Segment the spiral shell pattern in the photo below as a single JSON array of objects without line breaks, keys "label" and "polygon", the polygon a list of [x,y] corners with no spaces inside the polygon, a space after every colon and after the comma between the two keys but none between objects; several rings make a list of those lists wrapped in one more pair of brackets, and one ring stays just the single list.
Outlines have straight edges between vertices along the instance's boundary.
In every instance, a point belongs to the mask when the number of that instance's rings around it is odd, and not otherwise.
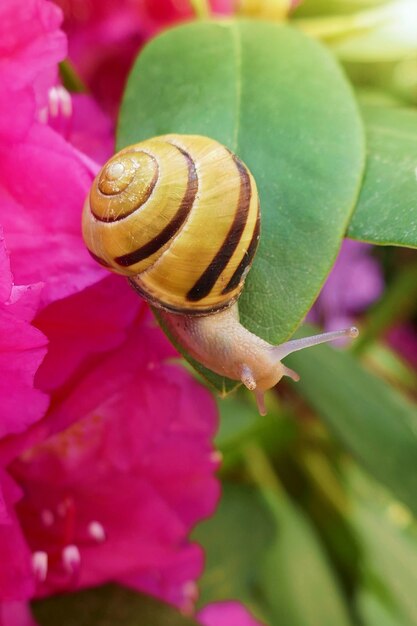
[{"label": "spiral shell pattern", "polygon": [[229,306],[238,298],[258,244],[260,223],[258,195],[255,182],[247,167],[225,147],[216,141],[202,136],[164,135],[127,147],[108,161],[95,179],[83,210],[83,236],[90,254],[101,264],[111,270],[129,277],[134,287],[151,303],[165,310],[188,314],[207,314]]}]

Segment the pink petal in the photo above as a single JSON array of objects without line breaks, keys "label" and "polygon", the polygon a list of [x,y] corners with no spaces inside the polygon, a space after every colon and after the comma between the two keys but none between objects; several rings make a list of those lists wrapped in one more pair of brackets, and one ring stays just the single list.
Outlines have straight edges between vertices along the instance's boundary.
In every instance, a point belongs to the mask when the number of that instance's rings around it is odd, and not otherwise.
[{"label": "pink petal", "polygon": [[[77,586],[87,586],[117,579],[137,588],[149,591],[181,606],[189,601],[190,584],[202,570],[202,554],[199,548],[188,543],[187,534],[197,521],[212,513],[219,494],[211,443],[216,424],[216,407],[210,395],[183,370],[164,361],[176,354],[141,304],[142,313],[134,319],[123,343],[102,357],[71,386],[66,397],[54,407],[40,425],[43,435],[77,421],[70,429],[25,452],[22,458],[13,464],[13,475],[24,488],[26,496],[19,505],[19,515],[32,550],[58,554],[68,544],[78,546],[80,557]],[[67,588],[71,583],[58,562],[38,590],[40,595]],[[96,520],[103,531],[100,541],[87,533],[92,520]],[[59,511],[67,498],[71,503],[68,513],[73,521],[69,524]],[[55,512],[53,526],[44,526],[42,513],[46,510]],[[113,277],[104,282],[109,284],[118,280]]]},{"label": "pink petal", "polygon": [[262,623],[254,619],[243,605],[234,601],[228,601],[210,604],[200,611],[197,616],[198,621],[204,626],[264,626]]},{"label": "pink petal", "polygon": [[73,113],[66,136],[67,140],[82,153],[89,156],[94,161],[101,164],[107,161],[114,152],[114,128],[110,119],[99,107],[93,98],[85,94],[72,94]]},{"label": "pink petal", "polygon": [[66,56],[66,38],[59,28],[61,21],[61,12],[53,3],[42,0],[27,0],[23,3],[19,0],[2,0],[0,7],[0,75],[3,80],[12,80],[17,90],[30,85],[34,86],[37,99],[42,100],[42,93],[56,78],[56,64]]},{"label": "pink petal", "polygon": [[26,322],[18,319],[5,310],[0,309],[0,395],[2,399],[0,409],[0,437],[14,433],[19,433],[23,431],[30,425],[42,417],[48,405],[48,397],[42,392],[33,388],[33,381],[34,375],[46,352],[46,340],[43,334]]},{"label": "pink petal", "polygon": [[[79,546],[80,559],[77,586],[87,586],[117,579],[181,605],[184,601],[184,585],[202,571],[202,555],[200,549],[187,543],[187,535],[195,522],[212,513],[218,498],[218,484],[214,476],[211,441],[216,424],[214,403],[207,392],[179,368],[161,363],[161,355],[172,353],[164,338],[158,348],[159,330],[142,323],[127,339],[124,345],[112,354],[88,377],[88,397],[83,398],[84,382],[74,392],[74,397],[58,409],[69,411],[66,421],[79,420],[71,428],[24,454],[21,460],[13,464],[14,476],[24,488],[26,496],[19,506],[19,515],[33,552],[42,550],[55,554],[70,543]],[[42,526],[42,510],[58,511],[64,498],[70,498],[73,535],[67,535],[68,524],[57,514],[53,528]],[[63,589],[70,584],[56,566],[43,586],[37,590],[40,595]],[[97,542],[92,536],[88,542],[85,535],[92,520],[98,520],[106,540]]]},{"label": "pink petal", "polygon": [[6,303],[9,299],[11,295],[13,280],[10,268],[10,261],[8,252],[6,248],[2,230],[0,226],[0,303]]},{"label": "pink petal", "polygon": [[0,199],[4,208],[3,215],[3,225],[11,257],[11,265],[16,282],[24,284],[45,282],[42,298],[43,305],[76,292],[100,279],[106,274],[88,255],[81,237],[81,208],[93,178],[71,147],[60,137],[49,128],[39,124],[33,126],[25,142],[16,145],[13,151],[5,151],[2,155],[2,170],[0,174]]},{"label": "pink petal", "polygon": [[171,557],[165,556],[163,563],[157,569],[148,567],[137,571],[133,574],[121,577],[118,582],[122,583],[139,591],[153,595],[177,606],[186,613],[193,612],[195,603],[198,598],[198,588],[195,582],[202,573],[204,562],[204,557],[202,549],[194,544],[184,546],[178,551],[172,553]]},{"label": "pink petal", "polygon": [[38,626],[34,620],[31,612],[29,603],[16,601],[14,602],[0,602],[0,624],[7,626]]},{"label": "pink petal", "polygon": [[23,600],[31,597],[34,591],[34,580],[31,563],[31,556],[14,511],[14,505],[21,494],[20,490],[4,472],[0,469],[0,486],[3,493],[7,507],[7,520],[0,520],[0,597],[1,601]]},{"label": "pink petal", "polygon": [[24,139],[30,128],[35,115],[36,109],[35,95],[32,88],[28,87],[18,89],[12,84],[8,85],[7,79],[5,79],[0,94],[0,138],[2,143],[12,143],[16,141]]},{"label": "pink petal", "polygon": [[46,352],[46,338],[39,330],[31,326],[29,322],[36,310],[39,300],[40,286],[34,286],[12,287],[12,277],[7,253],[3,241],[0,241],[0,292],[6,301],[3,305],[0,301],[0,397],[2,398],[0,406],[0,437],[21,432],[42,417],[48,405],[48,397],[39,390],[34,388],[33,382],[34,376]]},{"label": "pink petal", "polygon": [[50,391],[65,383],[73,375],[84,360],[96,354],[105,352],[115,348],[126,339],[126,327],[131,324],[143,304],[122,276],[109,276],[82,291],[50,304],[38,316],[36,322],[38,328],[48,337],[49,343],[48,353],[37,375],[37,384],[41,389]]},{"label": "pink petal", "polygon": [[45,284],[41,283],[35,283],[37,284],[25,285],[18,285],[13,286],[7,308],[9,312],[13,313],[19,319],[27,321],[32,321],[39,309],[42,290]]}]

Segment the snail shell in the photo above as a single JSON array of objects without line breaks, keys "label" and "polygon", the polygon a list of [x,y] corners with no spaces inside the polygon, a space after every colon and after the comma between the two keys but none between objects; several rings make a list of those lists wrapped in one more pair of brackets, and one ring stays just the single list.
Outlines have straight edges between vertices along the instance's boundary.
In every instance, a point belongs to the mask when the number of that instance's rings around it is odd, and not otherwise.
[{"label": "snail shell", "polygon": [[344,336],[355,337],[359,333],[355,327],[306,338],[293,340],[277,346],[271,345],[241,325],[236,301],[241,291],[256,250],[259,238],[259,203],[255,181],[246,166],[225,147],[214,140],[202,136],[164,135],[133,145],[116,154],[103,168],[95,180],[83,210],[83,234],[87,247],[94,258],[108,269],[127,276],[137,291],[153,304],[162,309],[160,316],[171,336],[192,357],[216,373],[241,382],[255,393],[260,413],[265,415],[264,392],[273,387],[284,375],[298,381],[299,375],[281,363],[281,359],[295,351]]},{"label": "snail shell", "polygon": [[95,259],[110,270],[128,276],[136,289],[152,304],[164,310],[191,315],[204,315],[229,307],[239,296],[258,244],[260,223],[259,203],[255,180],[248,169],[234,154],[215,140],[204,137],[171,134],[153,138],[125,148],[108,161],[95,179],[83,211],[83,236],[88,249]]}]

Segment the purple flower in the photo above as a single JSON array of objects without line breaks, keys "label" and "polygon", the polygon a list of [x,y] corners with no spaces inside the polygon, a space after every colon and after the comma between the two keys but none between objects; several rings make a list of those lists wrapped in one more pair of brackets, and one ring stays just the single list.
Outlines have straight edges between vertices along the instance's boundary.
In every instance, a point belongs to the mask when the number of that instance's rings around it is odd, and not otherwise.
[{"label": "purple flower", "polygon": [[309,321],[319,324],[329,331],[351,326],[359,314],[380,297],[384,286],[382,272],[377,260],[370,255],[372,249],[369,245],[346,239],[343,243],[341,250],[330,274],[321,292],[308,317]]}]

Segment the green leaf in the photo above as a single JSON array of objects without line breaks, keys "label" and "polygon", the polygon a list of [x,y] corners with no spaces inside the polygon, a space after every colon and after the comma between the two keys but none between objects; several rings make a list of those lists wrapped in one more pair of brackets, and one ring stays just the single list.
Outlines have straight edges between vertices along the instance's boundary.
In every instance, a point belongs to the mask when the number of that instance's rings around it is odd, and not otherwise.
[{"label": "green leaf", "polygon": [[292,503],[281,487],[266,454],[257,444],[246,447],[247,468],[258,485],[271,513],[274,518],[277,530],[276,536],[267,553],[261,560],[259,583],[259,589],[271,616],[271,626],[335,626],[347,626],[351,625],[347,609],[333,572],[322,546],[308,519],[298,507]]},{"label": "green leaf", "polygon": [[361,618],[363,626],[415,626],[415,623],[405,622],[394,612],[387,608],[377,595],[365,589],[358,594],[356,603],[357,605],[357,611]]},{"label": "green leaf", "polygon": [[405,502],[413,510],[417,513],[417,409],[385,382],[368,371],[348,352],[336,350],[327,346],[319,346],[312,349],[293,354],[285,361],[301,375],[301,380],[297,385],[297,389],[317,411],[326,423],[349,451],[378,479],[392,489],[397,497]]},{"label": "green leaf", "polygon": [[417,153],[416,149],[417,135],[417,111],[404,108],[373,106],[364,106],[363,111],[365,118],[368,143],[368,160],[363,184],[358,203],[349,227],[348,235],[353,238],[377,244],[417,247]]},{"label": "green leaf", "polygon": [[359,582],[359,592],[356,603],[365,626],[417,626],[417,605],[415,599],[415,591],[417,587],[417,527],[409,510],[393,499],[391,495],[377,486],[362,472],[349,465],[345,475],[347,477],[351,504],[348,516],[348,521],[356,535],[360,548],[361,570],[362,576]]},{"label": "green leaf", "polygon": [[53,596],[45,600],[37,601],[32,604],[33,612],[40,626],[113,626],[171,626],[197,626],[197,622],[185,617],[172,607],[153,598],[115,585],[108,585],[101,587],[69,594]]},{"label": "green leaf", "polygon": [[199,600],[200,606],[215,601],[235,599],[240,600],[259,613],[262,611],[257,592],[257,572],[260,561],[267,551],[275,535],[275,522],[257,489],[225,483],[219,507],[213,517],[199,525],[192,537],[203,546],[206,556],[205,569],[199,584],[201,594]]},{"label": "green leaf", "polygon": [[276,394],[270,393],[266,395],[266,402],[269,413],[265,416],[260,416],[252,393],[242,387],[237,393],[222,399],[218,399],[217,403],[220,415],[220,426],[215,439],[215,444],[222,454],[221,475],[228,475],[244,462],[244,450],[248,442],[256,442],[269,452],[276,458],[287,453],[287,449],[294,445],[298,435],[298,425],[293,416],[286,413],[278,404]]},{"label": "green leaf", "polygon": [[264,563],[263,573],[261,578],[266,599],[274,617],[272,626],[318,626],[347,626],[351,624],[346,607],[329,563],[321,545],[307,518],[285,496],[272,498],[272,506],[279,531],[276,541],[269,551]]},{"label": "green leaf", "polygon": [[[231,447],[240,447],[241,442],[252,438],[257,429],[263,428],[265,420],[270,421],[270,417],[266,416],[266,420],[263,416],[259,416],[259,411],[248,400],[247,396],[239,393],[217,401],[218,408],[220,416],[220,426],[215,440],[217,448],[224,450]],[[274,415],[273,421],[276,426],[276,415]]]},{"label": "green leaf", "polygon": [[[256,178],[261,201],[262,221],[260,245],[239,304],[242,321],[252,331],[272,342],[284,341],[296,328],[316,297],[334,261],[357,197],[364,163],[364,147],[361,120],[349,85],[332,55],[321,45],[289,27],[255,21],[225,21],[218,22],[198,22],[179,27],[162,34],[145,47],[130,75],[119,119],[118,148],[150,137],[170,132],[207,135],[225,144],[247,163]],[[216,384],[222,390],[223,382],[217,376]]]},{"label": "green leaf", "polygon": [[[397,614],[399,619],[395,622],[417,625],[417,606],[415,595],[415,591],[417,587],[417,542],[410,537],[389,519],[386,511],[382,514],[371,503],[363,503],[355,509],[352,520],[362,545],[362,552],[363,568],[369,581],[368,586],[375,591],[380,589],[381,601],[384,600],[386,615],[392,613]],[[367,613],[371,610],[369,603],[361,608]],[[376,613],[375,604],[373,608]]]},{"label": "green leaf", "polygon": [[246,603],[258,617],[270,626],[336,626],[350,626],[344,603],[322,548],[309,523],[282,492],[278,497],[267,489],[264,493],[241,486],[225,484],[223,496],[218,510],[214,517],[198,527],[194,537],[203,545],[206,555],[206,569],[200,582],[201,604],[234,598]]}]

